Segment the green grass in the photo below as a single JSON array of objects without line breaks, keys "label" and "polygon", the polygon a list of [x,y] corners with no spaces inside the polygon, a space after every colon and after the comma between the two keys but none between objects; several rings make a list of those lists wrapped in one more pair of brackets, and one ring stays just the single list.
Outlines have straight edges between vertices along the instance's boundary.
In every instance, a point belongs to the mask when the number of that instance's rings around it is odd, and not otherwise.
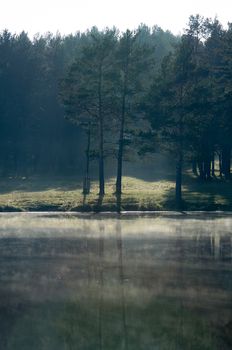
[{"label": "green grass", "polygon": [[[73,178],[57,178],[53,179],[39,178],[27,178],[5,178],[0,179],[0,211],[44,211],[48,210],[65,211],[117,211],[117,199],[114,193],[115,189],[115,179],[109,179],[106,183],[106,193],[103,199],[98,197],[98,185],[96,181],[91,183],[91,193],[85,197],[82,194],[82,182]],[[172,178],[164,180],[148,181],[131,177],[123,177],[123,192],[121,198],[121,210],[175,210],[174,192],[175,184]],[[183,188],[184,210],[232,210],[232,188],[231,183],[223,180],[214,180],[204,184],[186,173],[183,183]]]}]

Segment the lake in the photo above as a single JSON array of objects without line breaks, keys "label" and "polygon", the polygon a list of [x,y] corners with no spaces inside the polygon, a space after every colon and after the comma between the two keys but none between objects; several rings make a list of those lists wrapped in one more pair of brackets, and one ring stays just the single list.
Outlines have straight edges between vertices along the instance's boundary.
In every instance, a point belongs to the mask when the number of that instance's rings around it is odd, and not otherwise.
[{"label": "lake", "polygon": [[0,215],[0,349],[7,350],[103,350],[143,350],[171,350],[232,349],[232,215],[216,213],[157,214],[125,214],[121,215],[99,214],[43,213],[10,213]]}]

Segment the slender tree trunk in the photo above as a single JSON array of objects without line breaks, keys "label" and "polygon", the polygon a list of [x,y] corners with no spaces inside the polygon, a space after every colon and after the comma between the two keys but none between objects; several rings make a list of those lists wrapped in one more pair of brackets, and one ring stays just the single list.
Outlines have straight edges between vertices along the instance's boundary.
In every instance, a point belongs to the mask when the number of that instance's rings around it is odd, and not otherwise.
[{"label": "slender tree trunk", "polygon": [[192,160],[192,171],[195,176],[198,176],[197,166],[197,162],[195,158]]},{"label": "slender tree trunk", "polygon": [[176,186],[175,190],[176,200],[176,208],[179,210],[183,209],[182,208],[182,177],[183,159],[183,152],[181,148],[180,147],[179,152],[176,165]]},{"label": "slender tree trunk", "polygon": [[125,111],[126,91],[126,86],[127,84],[125,83],[123,95],[122,107],[121,120],[120,131],[119,140],[119,144],[117,160],[117,171],[116,190],[116,194],[121,194],[122,190],[122,168],[123,156],[124,140],[124,136],[125,116]]},{"label": "slender tree trunk", "polygon": [[227,180],[230,179],[230,175],[231,159],[231,148],[227,146],[224,146],[222,150],[222,171],[224,175]]},{"label": "slender tree trunk", "polygon": [[91,136],[90,127],[90,123],[88,126],[87,140],[86,157],[86,169],[84,181],[83,188],[83,194],[89,194],[90,192],[90,181],[89,172],[90,154],[90,140]]},{"label": "slender tree trunk", "polygon": [[123,94],[122,99],[121,120],[120,127],[119,144],[117,162],[117,169],[116,190],[116,194],[118,195],[122,193],[122,165],[123,161],[124,141],[124,135],[125,119],[126,113],[125,115],[126,109],[126,100],[128,85],[128,79],[129,59],[129,47],[128,49],[126,59],[126,61],[124,71]]},{"label": "slender tree trunk", "polygon": [[98,93],[98,100],[99,106],[98,106],[99,126],[99,195],[104,195],[105,193],[104,169],[104,131],[103,129],[104,119],[102,111],[102,63],[99,68],[99,74]]},{"label": "slender tree trunk", "polygon": [[211,178],[211,164],[210,153],[208,153],[205,158],[204,166],[205,170],[205,174],[206,180],[210,180]]},{"label": "slender tree trunk", "polygon": [[215,177],[215,153],[213,150],[212,154],[211,165],[211,171],[212,177]]},{"label": "slender tree trunk", "polygon": [[124,131],[124,122],[121,122],[120,135],[119,141],[119,145],[117,161],[117,172],[116,189],[116,194],[118,194],[118,195],[122,193],[122,170],[123,152],[123,143],[124,137],[123,139]]},{"label": "slender tree trunk", "polygon": [[205,179],[204,172],[203,162],[204,161],[200,160],[198,162],[199,176],[199,178],[203,181]]},{"label": "slender tree trunk", "polygon": [[[176,209],[178,210],[182,210],[182,179],[183,159],[183,111],[181,111],[180,114],[179,126],[178,135],[179,140],[178,143],[178,148],[176,166],[176,184],[175,191]],[[181,108],[183,105],[183,86],[181,86],[180,93],[180,102]]]},{"label": "slender tree trunk", "polygon": [[219,159],[219,169],[220,177],[222,177],[222,155],[220,150],[218,155]]},{"label": "slender tree trunk", "polygon": [[87,147],[86,154],[86,176],[89,177],[89,172],[90,156],[90,145],[91,135],[90,126],[89,124],[88,131]]}]

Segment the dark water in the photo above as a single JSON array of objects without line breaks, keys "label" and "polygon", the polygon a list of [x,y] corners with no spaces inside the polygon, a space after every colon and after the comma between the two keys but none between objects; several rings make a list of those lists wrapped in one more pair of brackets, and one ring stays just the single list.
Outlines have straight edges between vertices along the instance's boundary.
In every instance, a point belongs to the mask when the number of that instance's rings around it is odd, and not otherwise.
[{"label": "dark water", "polygon": [[232,349],[232,216],[206,215],[195,216],[191,215],[166,217],[149,216],[145,217],[124,216],[120,219],[116,217],[92,216],[21,214],[2,214],[0,218],[0,350],[47,350],[106,349],[151,350],[162,349],[199,350],[204,349],[215,350]]}]

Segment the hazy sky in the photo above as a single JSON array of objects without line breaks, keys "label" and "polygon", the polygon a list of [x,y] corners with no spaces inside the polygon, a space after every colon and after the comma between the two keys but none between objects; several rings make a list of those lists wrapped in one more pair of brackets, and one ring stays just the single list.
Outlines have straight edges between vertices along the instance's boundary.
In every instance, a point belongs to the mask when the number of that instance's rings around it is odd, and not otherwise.
[{"label": "hazy sky", "polygon": [[35,0],[2,0],[0,15],[0,29],[8,29],[13,32],[27,31],[31,36],[38,32],[43,33],[49,31],[54,32],[59,31],[63,34],[87,29],[94,25],[102,28],[115,25],[122,30],[128,28],[132,29],[142,23],[152,26],[156,24],[160,26],[164,29],[169,29],[175,34],[179,33],[186,25],[189,15],[199,13],[207,17],[214,17],[217,15],[220,21],[225,25],[228,21],[232,22],[232,0],[131,0]]}]

